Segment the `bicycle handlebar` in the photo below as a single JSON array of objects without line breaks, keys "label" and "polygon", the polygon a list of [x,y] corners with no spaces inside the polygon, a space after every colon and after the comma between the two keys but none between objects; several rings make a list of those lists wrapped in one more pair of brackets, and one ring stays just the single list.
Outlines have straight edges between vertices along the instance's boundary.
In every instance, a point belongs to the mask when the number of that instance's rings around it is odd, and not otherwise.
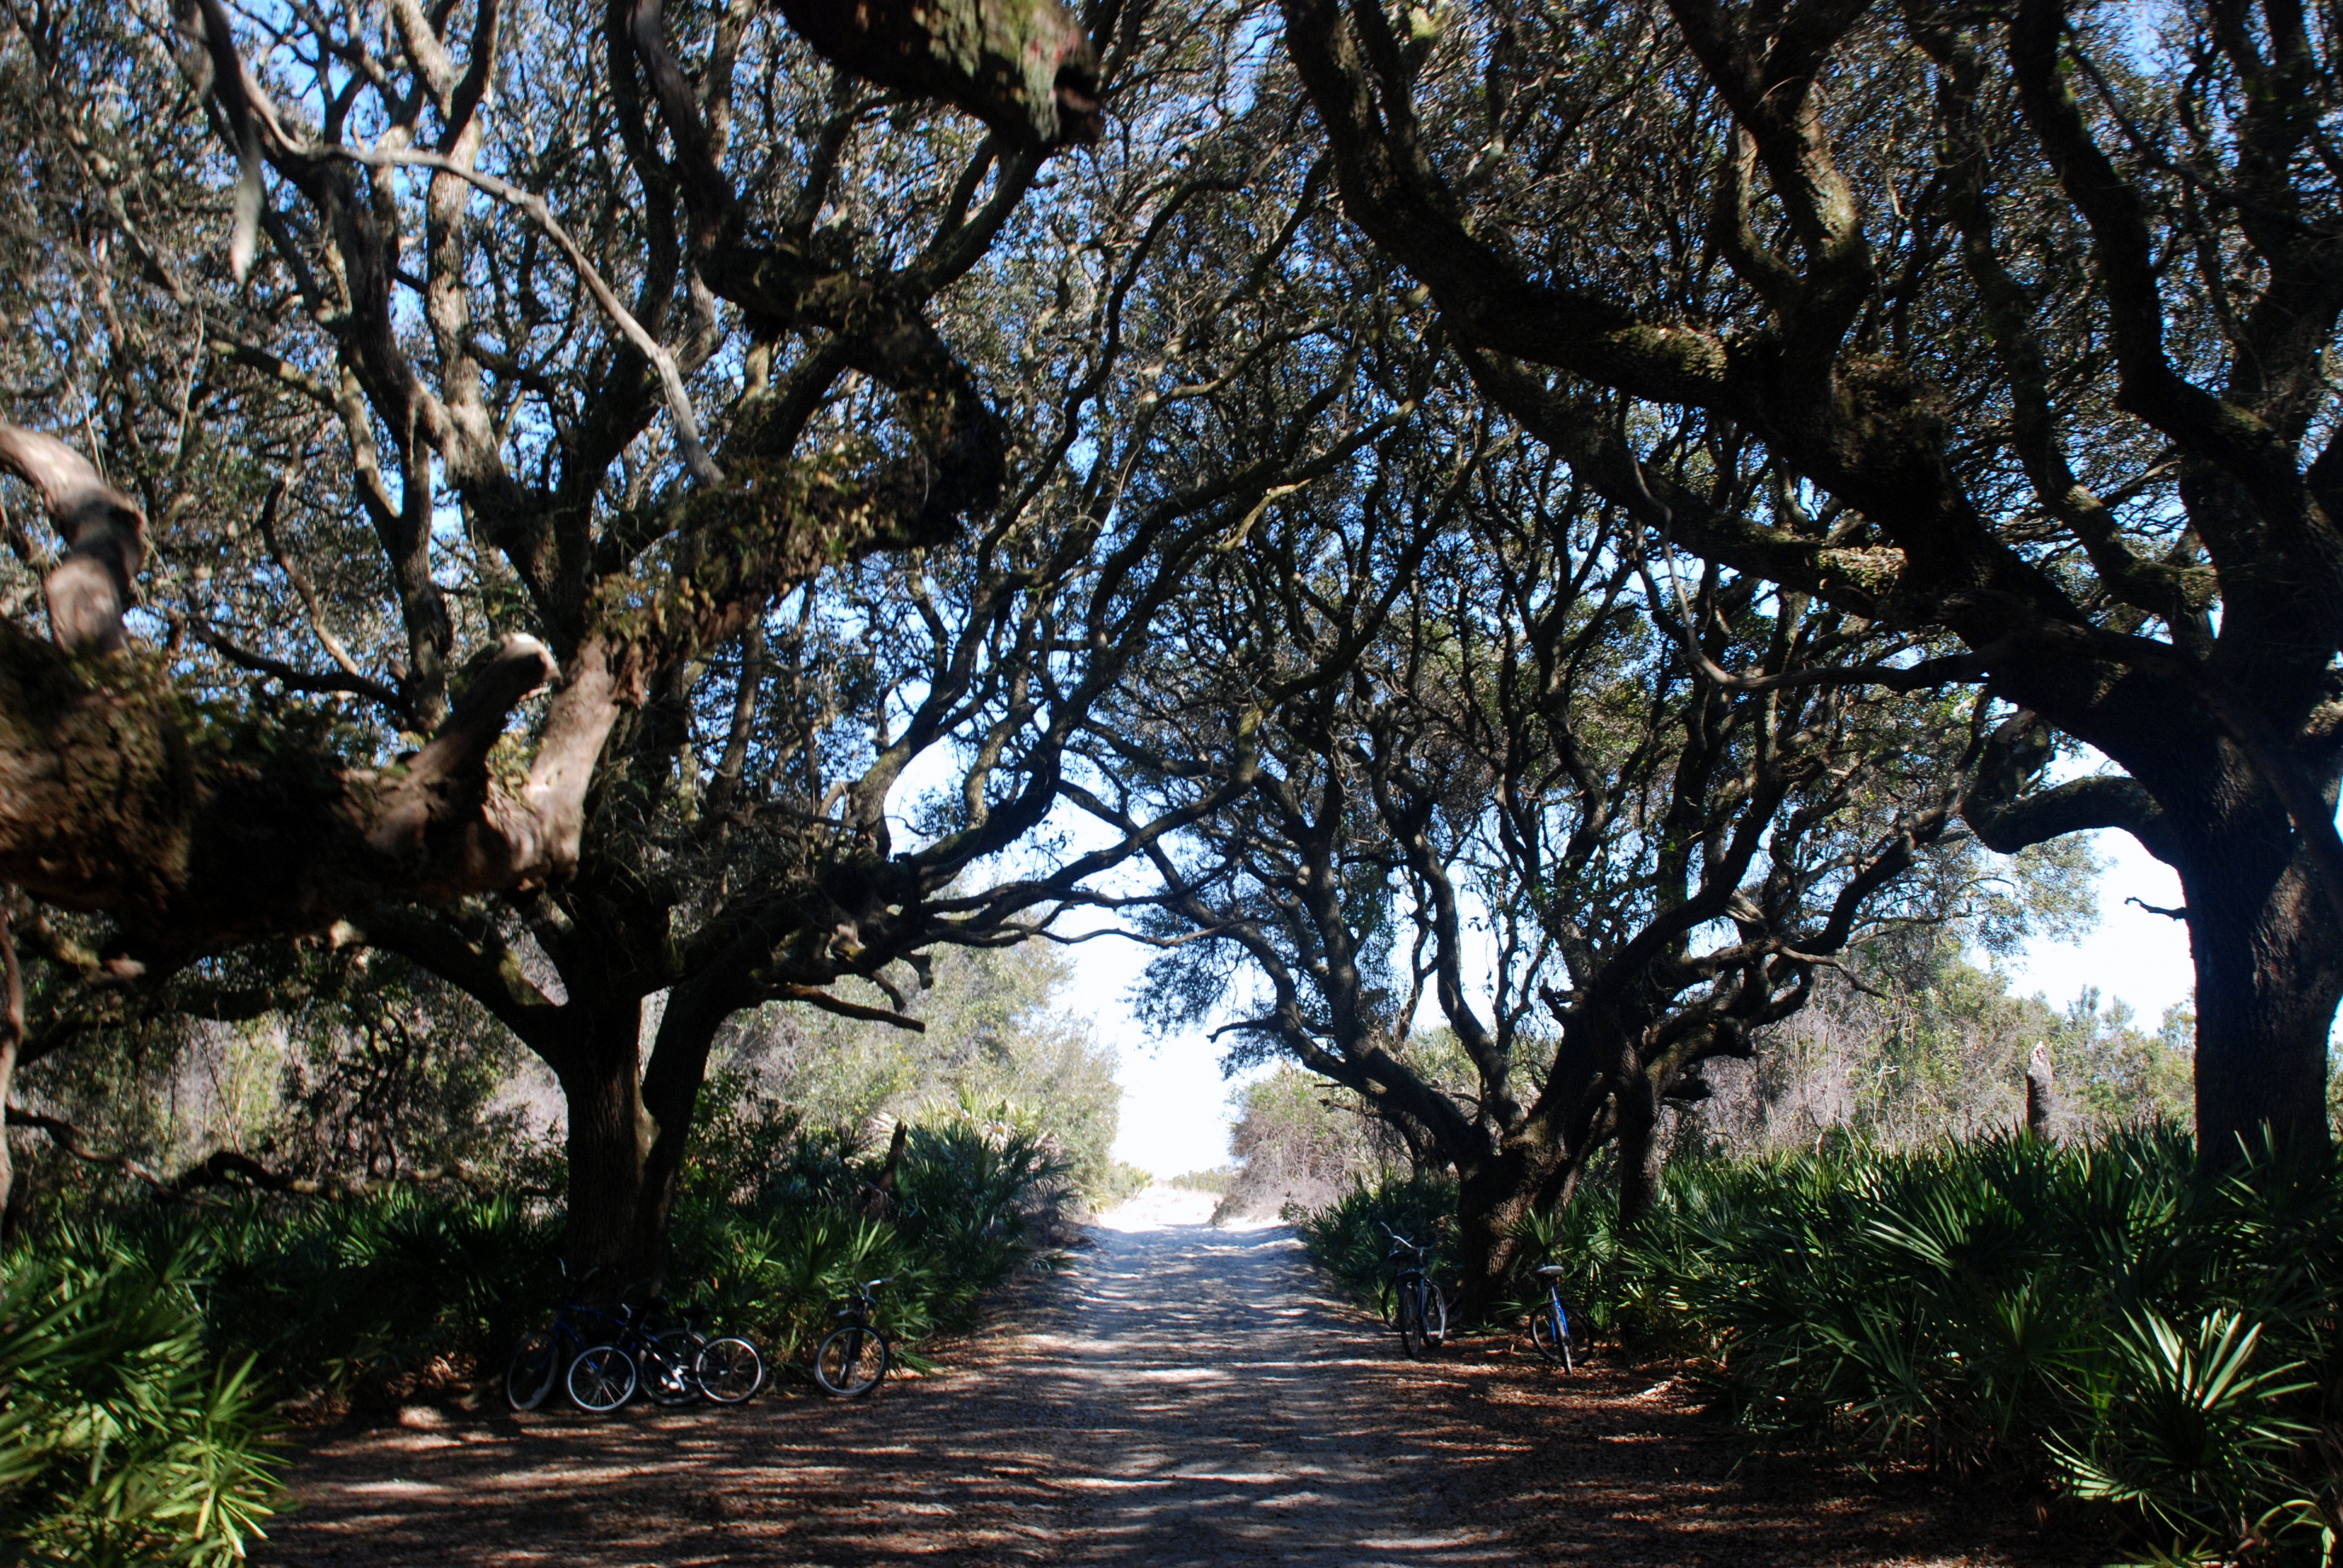
[{"label": "bicycle handlebar", "polygon": [[572,1277],[565,1256],[557,1259],[558,1279],[572,1292],[584,1291],[597,1278],[608,1271],[604,1266],[598,1265],[580,1276]]}]

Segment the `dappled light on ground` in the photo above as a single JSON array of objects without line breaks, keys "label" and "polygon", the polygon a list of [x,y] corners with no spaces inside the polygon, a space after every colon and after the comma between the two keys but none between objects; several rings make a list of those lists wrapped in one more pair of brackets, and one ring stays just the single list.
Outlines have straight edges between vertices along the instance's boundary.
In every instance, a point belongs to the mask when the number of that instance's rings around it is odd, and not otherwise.
[{"label": "dappled light on ground", "polygon": [[1417,1565],[1584,1562],[1608,1564],[2020,1563],[2032,1511],[1999,1490],[1962,1495],[1916,1481],[1881,1488],[1786,1461],[1755,1462],[1728,1432],[1700,1419],[1663,1373],[1604,1366],[1564,1382],[1500,1342],[1462,1344],[1435,1364],[1398,1362],[1390,1336],[1324,1299],[1291,1232],[1280,1226],[1215,1231],[1196,1223],[1210,1197],[1159,1191],[1097,1229],[1098,1245],[1020,1303],[1022,1325],[956,1352],[949,1375],[890,1383],[874,1401],[840,1405],[785,1388],[740,1412],[452,1419],[444,1429],[350,1432],[324,1440],[296,1473],[303,1504],[258,1556],[274,1563],[645,1565],[872,1563],[914,1559],[972,1563]]}]

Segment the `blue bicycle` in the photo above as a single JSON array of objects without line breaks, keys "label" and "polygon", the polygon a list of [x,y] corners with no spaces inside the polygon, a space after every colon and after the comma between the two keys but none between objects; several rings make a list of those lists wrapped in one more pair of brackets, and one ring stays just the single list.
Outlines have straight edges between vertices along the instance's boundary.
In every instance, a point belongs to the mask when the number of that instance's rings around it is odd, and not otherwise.
[{"label": "blue bicycle", "polygon": [[1547,1285],[1549,1300],[1534,1316],[1530,1324],[1533,1342],[1540,1354],[1560,1364],[1565,1372],[1573,1371],[1573,1336],[1570,1320],[1560,1293],[1559,1280],[1566,1271],[1562,1265],[1546,1264],[1534,1271]]},{"label": "blue bicycle", "polygon": [[[505,1382],[508,1403],[517,1411],[534,1411],[545,1402],[558,1382],[566,1382],[569,1397],[579,1408],[597,1414],[615,1411],[633,1396],[642,1378],[635,1359],[619,1342],[631,1332],[633,1314],[623,1320],[569,1298],[584,1292],[601,1271],[592,1271],[563,1292],[565,1299],[549,1328],[524,1334],[508,1362]],[[560,1275],[565,1287],[571,1285],[564,1261]],[[614,1340],[601,1325],[617,1332]]]}]

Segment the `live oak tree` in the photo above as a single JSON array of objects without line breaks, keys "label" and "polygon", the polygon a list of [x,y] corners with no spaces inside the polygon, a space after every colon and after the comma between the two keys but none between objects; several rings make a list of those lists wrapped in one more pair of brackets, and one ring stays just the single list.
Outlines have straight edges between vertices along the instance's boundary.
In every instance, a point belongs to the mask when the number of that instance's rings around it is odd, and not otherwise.
[{"label": "live oak tree", "polygon": [[[1521,1220],[1566,1199],[1597,1151],[1616,1146],[1622,1208],[1631,1219],[1649,1202],[1664,1153],[1663,1105],[1704,1097],[1703,1063],[1753,1054],[1756,1034],[1805,1005],[1819,969],[1899,925],[1963,917],[1994,872],[1956,815],[1979,749],[1962,700],[1934,690],[1937,667],[1897,636],[1809,597],[1711,567],[1686,585],[1640,557],[1624,518],[1537,451],[1459,427],[1447,443],[1388,441],[1348,476],[1287,496],[1176,605],[1171,635],[1135,669],[1090,747],[1125,788],[1107,819],[1135,822],[1207,791],[1230,802],[1147,851],[1157,876],[1138,901],[1145,937],[1164,950],[1150,970],[1151,1009],[1164,1021],[1222,1017],[1235,1062],[1284,1055],[1360,1096],[1426,1162],[1457,1172],[1465,1308],[1479,1312],[1508,1282]],[[1455,1038],[1464,1079],[1438,1081],[1405,1045],[1427,1000]],[[1746,507],[1770,477],[1713,449],[1718,499]],[[1875,681],[1846,680],[1844,666],[1909,660]]]},{"label": "live oak tree", "polygon": [[[904,74],[895,24],[961,7],[856,7],[884,44],[874,65],[810,6],[812,43],[882,84],[829,69],[767,10],[481,4],[453,8],[180,14],[177,35],[81,12],[19,19],[11,56],[29,142],[49,158],[34,200],[83,287],[56,297],[58,377],[19,381],[20,402],[90,410],[80,435],[113,477],[62,440],[8,427],[12,461],[43,488],[69,549],[48,578],[60,649],[10,631],[1,710],[39,720],[6,753],[52,794],[16,795],[5,872],[42,900],[110,916],[111,943],[80,965],[92,984],[139,984],[239,940],[312,932],[400,953],[465,990],[553,1067],[568,1101],[570,1251],[624,1275],[654,1271],[710,1040],[731,1012],[775,998],[869,1015],[825,989],[844,975],[884,978],[935,943],[1015,941],[1128,844],[1001,872],[1055,799],[1062,748],[1192,554],[1272,488],[1362,437],[1322,403],[1294,407],[1241,452],[1186,448],[1177,410],[1222,377],[1265,373],[1313,335],[1287,327],[1278,223],[1236,225],[1235,271],[1189,269],[1161,241],[1187,210],[1249,201],[1277,119],[1250,111],[1216,75],[1212,10],[1098,11],[1098,51],[1051,5],[963,8],[1031,34]],[[1098,130],[1096,93],[1115,93],[1116,121],[1093,155],[1047,164],[1058,142]],[[895,79],[975,108],[981,126],[883,89]],[[145,529],[145,608],[121,617]]]},{"label": "live oak tree", "polygon": [[[2179,873],[2197,972],[2197,1120],[2208,1160],[2264,1134],[2314,1154],[2327,1146],[2325,1047],[2343,980],[2343,847],[2335,834],[2343,637],[2343,437],[2328,362],[2343,294],[2338,22],[2333,7],[2204,0],[2151,10],[2113,4],[1660,0],[1620,5],[1468,0],[1395,13],[1375,0],[1282,0],[1284,46],[1322,127],[1346,214],[1425,288],[1481,388],[1645,532],[1879,625],[1951,636],[2005,715],[1966,819],[2002,850],[2092,828],[2122,829]],[[1778,503],[1755,513],[1715,506],[1704,483],[1641,449],[1627,413],[1646,406],[1739,432],[1784,474]],[[2053,733],[2093,746],[2121,771],[2065,779],[2046,769]]]},{"label": "live oak tree", "polygon": [[[46,597],[53,646],[0,622],[0,870],[37,898],[111,916],[115,940],[91,978],[120,983],[222,942],[317,929],[390,900],[538,889],[576,868],[602,749],[703,653],[830,561],[951,539],[964,513],[997,498],[1004,468],[998,422],[922,312],[930,297],[975,263],[1051,146],[1096,128],[1097,56],[1057,5],[863,7],[824,45],[863,67],[954,96],[995,124],[956,206],[930,200],[936,242],[912,268],[865,274],[808,255],[839,144],[872,106],[843,75],[791,189],[812,206],[752,226],[715,186],[739,60],[807,75],[787,34],[753,6],[718,21],[700,86],[645,104],[680,81],[656,3],[589,15],[479,5],[233,15],[218,0],[190,0],[171,14],[34,8],[10,14],[8,109],[25,153],[14,266],[29,291],[11,413],[44,404],[87,446],[0,424],[0,463],[29,480],[63,538],[55,554],[15,521],[9,541]],[[829,340],[779,391],[753,373],[724,434],[727,475],[701,439],[687,376],[820,332]],[[833,384],[850,369],[891,394],[900,447],[796,448]],[[287,712],[272,692],[229,714],[203,687],[245,669],[287,691],[349,695],[373,709],[355,724],[327,707]],[[515,705],[558,674],[527,765],[493,756]],[[25,1030],[13,950],[0,1089]],[[150,548],[163,568],[144,616],[129,610]],[[720,326],[713,275],[757,326]],[[761,285],[723,276],[724,261],[768,268]],[[653,137],[683,138],[684,183]],[[678,457],[667,461],[649,432],[664,414]],[[477,648],[459,696],[450,683],[465,643]],[[215,178],[214,133],[235,161]]]},{"label": "live oak tree", "polygon": [[[0,430],[0,464],[29,479],[63,537],[54,559],[18,526],[17,556],[41,574],[55,649],[9,627],[5,868],[37,894],[115,913],[128,940],[163,950],[238,935],[305,929],[384,891],[441,894],[523,884],[574,859],[579,801],[602,736],[675,650],[723,640],[750,605],[835,560],[944,540],[1001,485],[1001,430],[922,309],[980,259],[1058,137],[1093,122],[1092,109],[1062,123],[1048,86],[971,75],[964,95],[1024,127],[969,150],[965,176],[923,195],[934,240],[910,266],[856,268],[838,233],[815,241],[846,136],[880,106],[843,90],[805,146],[753,142],[769,211],[751,220],[721,169],[739,66],[810,75],[789,35],[753,6],[726,14],[702,96],[655,97],[679,82],[657,5],[511,14],[503,5],[256,16],[244,30],[216,0],[192,0],[169,18],[40,12],[12,16],[13,104],[37,185],[18,247],[25,280],[65,286],[31,302],[24,393],[71,411],[97,452],[13,424]],[[428,742],[393,772],[305,781],[237,777],[236,758],[189,757],[182,725],[125,668],[112,687],[92,686],[71,658],[121,651],[133,581],[150,546],[207,589],[218,571],[181,528],[199,508],[212,556],[250,529],[277,561],[312,490],[347,500],[372,535],[403,643],[379,679],[358,668],[302,562],[279,567],[335,668],[305,672],[166,610],[176,652],[190,640],[294,688],[363,697]],[[508,633],[451,704],[456,606],[436,573],[451,508],[497,566],[534,616],[548,638]],[[887,391],[905,451],[794,447],[834,383],[850,371]],[[560,672],[526,787],[490,787],[479,766],[516,702]],[[756,362],[726,433],[735,472],[714,466],[686,384],[729,350]],[[1055,58],[1092,63],[1088,42],[1054,5],[1009,8]],[[232,193],[206,177],[206,113],[242,161]],[[804,377],[772,382],[773,352],[812,334],[826,339]],[[345,448],[329,474],[303,467],[328,437]],[[632,600],[605,586],[637,568],[646,586]],[[723,329],[712,274],[746,328]],[[679,164],[651,144],[680,137]],[[769,95],[769,118],[800,106]]]}]

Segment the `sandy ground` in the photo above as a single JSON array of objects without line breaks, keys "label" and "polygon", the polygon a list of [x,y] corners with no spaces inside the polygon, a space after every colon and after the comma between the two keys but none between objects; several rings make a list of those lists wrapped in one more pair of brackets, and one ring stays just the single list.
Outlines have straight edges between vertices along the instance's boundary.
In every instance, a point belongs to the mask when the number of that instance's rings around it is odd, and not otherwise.
[{"label": "sandy ground", "polygon": [[1158,1188],[1106,1219],[1061,1279],[1024,1295],[1011,1326],[954,1351],[950,1374],[887,1384],[874,1400],[845,1405],[783,1390],[740,1410],[451,1419],[438,1430],[353,1429],[324,1436],[293,1476],[300,1504],[256,1555],[261,1563],[653,1566],[942,1563],[1149,1565],[1574,1563],[1603,1564],[2010,1564],[2089,1560],[2036,1535],[2033,1506],[2004,1487],[1954,1489],[1918,1478],[1876,1483],[1799,1462],[1755,1460],[1731,1433],[1694,1412],[1663,1370],[1601,1366],[1564,1380],[1506,1342],[1463,1343],[1434,1362],[1405,1363],[1381,1327],[1326,1300],[1291,1232],[1279,1226],[1208,1229],[1209,1196]]}]

